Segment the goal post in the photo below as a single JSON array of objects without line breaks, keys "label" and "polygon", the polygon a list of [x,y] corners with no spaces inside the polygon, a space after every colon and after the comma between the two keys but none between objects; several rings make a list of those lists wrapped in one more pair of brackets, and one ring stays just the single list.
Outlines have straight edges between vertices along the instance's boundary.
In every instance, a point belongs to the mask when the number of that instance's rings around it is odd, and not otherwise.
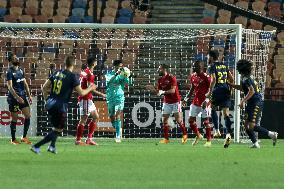
[{"label": "goal post", "polygon": [[[233,72],[236,84],[240,84],[240,77],[236,70],[236,62],[243,57],[251,58],[244,49],[263,39],[247,40],[245,44],[243,37],[248,31],[238,24],[109,24],[69,23],[5,23],[0,23],[1,62],[5,70],[9,65],[6,60],[7,52],[15,52],[19,57],[25,69],[31,72],[29,76],[30,83],[38,93],[38,134],[43,135],[51,127],[43,107],[43,102],[40,96],[40,85],[48,76],[49,66],[55,62],[55,69],[61,68],[64,56],[73,53],[78,61],[78,67],[85,62],[88,55],[96,55],[98,62],[97,75],[103,79],[103,74],[111,68],[111,60],[121,59],[124,65],[131,69],[136,77],[132,85],[128,86],[126,92],[126,99],[123,126],[124,137],[161,137],[161,99],[151,95],[144,87],[148,84],[155,84],[158,77],[156,70],[161,63],[169,64],[171,73],[177,76],[182,97],[186,93],[188,82],[188,76],[191,72],[191,65],[196,60],[207,62],[207,54],[210,49],[218,49],[221,55],[220,59],[228,65]],[[111,135],[111,127],[107,118],[105,102],[97,98],[99,111],[102,115],[99,124],[99,129],[95,136],[102,137],[107,137]],[[68,111],[67,128],[62,135],[74,135],[79,118],[75,96]],[[240,142],[241,112],[238,106],[240,99],[240,92],[235,90],[233,115],[234,123],[234,142]],[[171,137],[178,137],[180,132],[172,121]],[[100,90],[105,91],[105,81],[99,79],[97,83]],[[183,114],[185,123],[189,107],[186,107]],[[256,36],[268,31],[253,31]],[[262,53],[268,57],[268,50]]]}]

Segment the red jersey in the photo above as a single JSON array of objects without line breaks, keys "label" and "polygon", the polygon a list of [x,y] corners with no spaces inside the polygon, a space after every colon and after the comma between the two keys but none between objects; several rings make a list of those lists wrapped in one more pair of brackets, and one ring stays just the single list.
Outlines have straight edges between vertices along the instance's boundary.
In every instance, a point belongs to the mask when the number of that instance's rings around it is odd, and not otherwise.
[{"label": "red jersey", "polygon": [[179,92],[179,90],[177,84],[176,77],[172,75],[168,74],[164,76],[160,78],[159,77],[158,84],[158,90],[162,90],[165,91],[170,90],[172,86],[176,86],[175,91],[175,93],[169,94],[165,94],[164,97],[164,102],[167,103],[171,104],[175,103],[180,102],[181,98]]},{"label": "red jersey", "polygon": [[192,104],[196,105],[197,106],[201,106],[205,99],[206,99],[205,95],[208,91],[210,86],[211,79],[209,75],[208,74],[201,72],[203,73],[198,74],[195,72],[191,75],[190,80],[190,81],[192,85],[194,88],[194,98]]},{"label": "red jersey", "polygon": [[[80,77],[80,84],[82,89],[86,89],[91,85],[89,84],[94,84],[95,79],[95,75],[91,72],[89,68],[86,68],[85,70],[81,72]],[[83,96],[79,96],[78,99],[79,101],[83,99],[86,100],[91,99],[93,98],[92,93],[93,92],[89,92],[87,95]]]}]

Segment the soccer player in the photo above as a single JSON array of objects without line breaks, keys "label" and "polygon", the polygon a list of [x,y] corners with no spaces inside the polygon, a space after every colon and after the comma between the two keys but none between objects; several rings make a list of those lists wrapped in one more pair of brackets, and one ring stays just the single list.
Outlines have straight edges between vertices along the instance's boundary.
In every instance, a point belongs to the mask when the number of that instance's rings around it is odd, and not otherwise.
[{"label": "soccer player", "polygon": [[263,103],[262,96],[259,89],[258,84],[255,80],[251,78],[252,64],[253,63],[247,60],[239,60],[237,64],[237,69],[239,73],[240,75],[241,73],[241,85],[239,85],[231,84],[232,87],[243,92],[245,96],[241,101],[239,106],[243,109],[246,103],[245,112],[245,121],[244,125],[247,133],[249,137],[253,144],[250,148],[260,148],[260,146],[256,139],[255,132],[258,132],[270,137],[273,141],[273,145],[275,146],[277,141],[278,133],[269,131],[265,128],[261,127],[260,124],[262,113]]},{"label": "soccer player", "polygon": [[181,102],[180,103],[181,98],[179,92],[178,86],[177,84],[176,77],[174,76],[169,73],[169,67],[165,64],[161,64],[159,67],[159,76],[161,76],[158,80],[158,88],[157,95],[159,96],[164,95],[163,101],[162,114],[163,129],[164,133],[164,139],[160,141],[161,144],[165,144],[169,143],[169,134],[168,136],[169,128],[168,121],[170,114],[174,114],[175,119],[177,123],[180,127],[182,131],[183,136],[182,137],[182,144],[186,143],[188,138],[186,129],[182,119],[182,115]]},{"label": "soccer player", "polygon": [[227,66],[223,63],[219,61],[218,62],[219,56],[219,54],[217,50],[212,50],[210,51],[209,52],[209,63],[210,65],[209,72],[211,79],[211,81],[208,93],[207,92],[206,97],[211,98],[212,105],[211,116],[214,127],[217,128],[218,127],[218,123],[217,108],[222,109],[226,128],[226,132],[227,131],[225,140],[224,144],[224,148],[228,148],[230,144],[231,140],[231,125],[232,123],[229,117],[229,107],[231,106],[230,91],[230,87],[228,84],[228,80],[231,84],[233,81],[233,77]]},{"label": "soccer player", "polygon": [[30,150],[37,154],[40,154],[40,147],[46,143],[51,142],[48,147],[48,151],[55,154],[57,153],[55,145],[58,135],[62,132],[65,125],[67,114],[67,109],[68,103],[72,94],[74,88],[81,96],[85,96],[90,92],[96,89],[96,85],[91,85],[86,89],[82,89],[80,85],[80,81],[73,72],[72,73],[75,63],[75,58],[72,56],[67,56],[65,59],[65,69],[60,70],[55,72],[44,84],[42,89],[43,93],[44,100],[46,101],[46,108],[51,118],[51,122],[53,126],[53,130],[40,141],[32,146]]},{"label": "soccer player", "polygon": [[[86,94],[88,95],[78,97],[80,113],[80,119],[79,123],[77,127],[76,139],[75,144],[78,145],[86,145],[84,144],[93,145],[97,145],[97,143],[92,140],[93,134],[97,126],[97,122],[99,118],[99,115],[94,103],[92,102],[93,96],[91,91],[90,93]],[[94,69],[97,64],[97,60],[93,57],[89,57],[87,60],[87,68],[83,69],[80,75],[81,87],[83,89],[87,89],[90,85],[94,84],[95,79],[95,75],[93,73]],[[83,134],[85,125],[89,115],[91,115],[92,119],[90,123],[88,125],[88,134],[87,139],[85,143],[81,141]],[[105,95],[97,91],[92,91],[96,94],[100,96],[105,97]]]},{"label": "soccer player", "polygon": [[122,132],[121,126],[121,122],[120,118],[124,108],[124,103],[125,99],[124,92],[125,85],[129,84],[129,78],[120,75],[123,65],[121,61],[122,60],[114,60],[113,63],[113,70],[109,72],[105,75],[106,81],[106,97],[108,109],[108,113],[113,127],[116,131],[115,142],[120,144],[121,140],[121,136]]},{"label": "soccer player", "polygon": [[209,107],[210,105],[209,99],[206,99],[205,94],[208,92],[210,84],[210,76],[205,73],[204,70],[204,63],[200,61],[196,61],[193,65],[193,72],[190,77],[191,88],[190,89],[183,101],[183,105],[186,106],[185,105],[188,100],[192,95],[194,92],[194,98],[191,105],[190,104],[189,118],[189,122],[191,130],[196,134],[195,140],[194,140],[192,144],[193,146],[197,144],[203,137],[199,132],[196,122],[196,118],[201,111],[202,113],[201,118],[202,116],[203,124],[205,126],[207,142],[203,145],[206,147],[210,147],[211,145],[211,128],[209,123],[210,111]]},{"label": "soccer player", "polygon": [[12,120],[10,125],[11,135],[11,144],[12,144],[16,145],[21,143],[16,139],[15,135],[16,131],[16,125],[18,117],[18,113],[21,111],[23,114],[25,118],[24,123],[23,135],[21,139],[21,142],[28,144],[32,144],[31,143],[27,137],[27,133],[29,129],[30,123],[30,119],[31,115],[30,110],[30,104],[32,100],[29,88],[25,78],[24,71],[21,69],[19,61],[16,55],[12,53],[8,55],[8,61],[13,65],[7,70],[6,75],[6,76],[8,91],[9,91],[7,101],[9,105],[9,111],[11,112]]}]

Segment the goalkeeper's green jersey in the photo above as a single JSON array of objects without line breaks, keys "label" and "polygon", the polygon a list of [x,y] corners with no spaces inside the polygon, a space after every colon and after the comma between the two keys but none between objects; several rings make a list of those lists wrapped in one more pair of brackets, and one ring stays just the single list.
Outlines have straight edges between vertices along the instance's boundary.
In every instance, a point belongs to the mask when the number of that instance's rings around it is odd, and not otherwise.
[{"label": "goalkeeper's green jersey", "polygon": [[107,87],[106,94],[106,98],[107,102],[111,101],[112,102],[124,102],[125,99],[124,94],[124,89],[126,84],[129,84],[129,79],[123,76],[119,75],[115,76],[115,72],[114,71],[110,71],[105,75],[106,81],[106,89]]}]

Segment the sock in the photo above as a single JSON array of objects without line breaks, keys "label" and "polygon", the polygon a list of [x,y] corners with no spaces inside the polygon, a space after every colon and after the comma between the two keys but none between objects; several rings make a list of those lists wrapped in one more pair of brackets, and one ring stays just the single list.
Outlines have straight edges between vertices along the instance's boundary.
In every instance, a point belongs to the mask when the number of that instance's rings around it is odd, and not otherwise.
[{"label": "sock", "polygon": [[260,133],[265,135],[268,136],[269,136],[269,132],[266,128],[259,126],[255,126],[253,130]]},{"label": "sock", "polygon": [[120,138],[121,134],[120,136],[121,121],[122,120],[117,120],[115,121],[116,123],[116,128],[115,126],[116,130],[116,138]]},{"label": "sock", "polygon": [[16,128],[16,123],[18,122],[12,121],[11,122],[10,127],[11,133],[11,137],[13,142],[16,138],[15,139]]},{"label": "sock", "polygon": [[166,124],[163,125],[164,137],[165,139],[169,140],[169,126]]},{"label": "sock", "polygon": [[178,123],[178,124],[180,127],[182,131],[183,135],[187,135],[187,131],[184,123],[182,122]]},{"label": "sock", "polygon": [[82,138],[84,130],[84,125],[82,124],[78,124],[77,128],[76,139],[78,141],[80,141]]},{"label": "sock", "polygon": [[51,131],[51,132],[47,134],[49,135],[47,135],[40,141],[34,145],[37,149],[38,148],[43,145],[53,140],[54,140],[55,136],[56,138],[56,133],[55,132],[57,131]]},{"label": "sock", "polygon": [[219,130],[218,117],[216,110],[213,110],[212,108],[211,114],[212,122],[215,129],[215,130]]},{"label": "sock", "polygon": [[188,122],[190,123],[190,127],[193,132],[198,136],[200,134],[195,121],[190,122],[192,121]]},{"label": "sock", "polygon": [[60,133],[61,132],[54,131],[54,137],[52,138],[50,146],[54,148],[55,148],[55,144],[58,136]]},{"label": "sock", "polygon": [[94,132],[97,126],[96,123],[97,122],[91,121],[88,126],[88,139],[91,139],[93,136]]},{"label": "sock", "polygon": [[205,119],[203,123],[205,127],[207,141],[211,141],[211,127],[209,125],[209,120],[207,119]]},{"label": "sock", "polygon": [[225,116],[224,119],[226,128],[226,132],[227,134],[231,134],[232,131],[231,126],[232,123],[229,117],[230,116]]},{"label": "sock", "polygon": [[251,129],[246,129],[246,132],[248,135],[253,144],[256,142],[257,142],[257,141],[254,131]]},{"label": "sock", "polygon": [[29,129],[30,123],[30,118],[26,118],[24,122],[24,127],[23,134],[23,138],[25,138]]}]

